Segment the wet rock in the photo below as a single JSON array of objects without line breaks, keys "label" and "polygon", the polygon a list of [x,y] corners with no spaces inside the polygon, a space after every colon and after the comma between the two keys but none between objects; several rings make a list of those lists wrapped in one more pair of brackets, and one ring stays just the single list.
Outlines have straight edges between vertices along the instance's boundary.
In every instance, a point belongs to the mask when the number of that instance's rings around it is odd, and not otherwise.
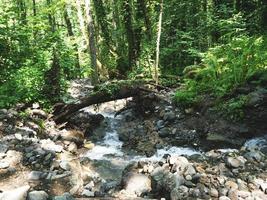
[{"label": "wet rock", "polygon": [[156,126],[158,130],[164,127],[164,121],[163,120],[159,120],[156,122]]},{"label": "wet rock", "polygon": [[244,154],[244,156],[247,160],[251,162],[255,161],[260,162],[263,158],[263,154],[259,151],[250,151],[252,152],[248,152]]},{"label": "wet rock", "polygon": [[29,192],[28,196],[28,200],[47,200],[49,196],[48,195],[45,191],[31,191],[33,192]]},{"label": "wet rock", "polygon": [[70,193],[64,193],[64,194],[60,196],[56,196],[52,199],[55,200],[75,200]]},{"label": "wet rock", "polygon": [[163,129],[159,130],[159,136],[163,138],[168,137],[170,135],[170,131],[169,128],[161,128]]},{"label": "wet rock", "polygon": [[13,190],[7,191],[2,192],[4,193],[0,193],[0,199],[3,200],[26,200],[27,196],[27,193],[30,188],[30,186],[22,186],[24,187],[20,187]]},{"label": "wet rock", "polygon": [[142,174],[135,173],[131,172],[129,172],[123,177],[122,184],[124,189],[128,192],[136,194],[139,196],[144,193],[147,193],[151,191],[151,181],[146,175]]},{"label": "wet rock", "polygon": [[171,122],[175,121],[176,117],[175,113],[173,112],[168,112],[164,114],[163,119],[165,121]]}]

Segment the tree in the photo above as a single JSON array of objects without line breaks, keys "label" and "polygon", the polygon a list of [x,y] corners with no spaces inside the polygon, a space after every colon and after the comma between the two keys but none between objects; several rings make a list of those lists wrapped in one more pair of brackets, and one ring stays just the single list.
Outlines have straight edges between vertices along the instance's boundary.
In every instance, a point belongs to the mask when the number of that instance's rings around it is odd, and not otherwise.
[{"label": "tree", "polygon": [[92,83],[93,85],[98,84],[99,80],[98,76],[97,61],[97,52],[95,41],[95,32],[93,20],[91,10],[91,1],[89,0],[85,0],[85,6],[87,21],[88,40],[89,42],[89,52],[91,60],[92,72]]}]

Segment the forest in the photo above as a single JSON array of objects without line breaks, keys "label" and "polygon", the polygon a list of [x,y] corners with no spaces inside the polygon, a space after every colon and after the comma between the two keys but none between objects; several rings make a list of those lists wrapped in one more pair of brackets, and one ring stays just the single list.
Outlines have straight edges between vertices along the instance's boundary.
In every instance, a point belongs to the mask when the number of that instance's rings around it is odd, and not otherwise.
[{"label": "forest", "polygon": [[126,199],[164,199],[168,200],[203,199],[234,200],[239,199],[267,199],[267,0],[0,0],[0,200],[41,200]]}]

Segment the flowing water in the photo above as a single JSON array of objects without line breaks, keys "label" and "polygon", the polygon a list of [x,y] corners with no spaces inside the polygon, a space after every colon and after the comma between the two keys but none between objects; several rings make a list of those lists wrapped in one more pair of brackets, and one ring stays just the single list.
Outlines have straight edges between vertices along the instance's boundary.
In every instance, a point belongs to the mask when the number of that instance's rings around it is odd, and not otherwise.
[{"label": "flowing water", "polygon": [[[161,159],[165,154],[176,155],[185,155],[202,154],[202,152],[195,150],[191,148],[181,147],[176,147],[172,146],[157,150],[156,154],[151,157],[146,157],[138,155],[134,155],[129,152],[122,151],[123,142],[120,141],[117,131],[118,124],[121,119],[120,117],[114,117],[114,111],[102,111],[101,114],[104,115],[105,119],[109,121],[109,126],[107,129],[105,137],[100,141],[96,143],[93,149],[87,152],[84,156],[85,156],[91,159],[95,168],[104,180],[112,180],[119,181],[123,170],[130,162],[135,161],[157,161]],[[266,138],[255,138],[245,142],[244,146],[249,149],[260,149],[267,148],[267,142]],[[218,149],[222,152],[229,152],[238,151],[237,149]]]}]

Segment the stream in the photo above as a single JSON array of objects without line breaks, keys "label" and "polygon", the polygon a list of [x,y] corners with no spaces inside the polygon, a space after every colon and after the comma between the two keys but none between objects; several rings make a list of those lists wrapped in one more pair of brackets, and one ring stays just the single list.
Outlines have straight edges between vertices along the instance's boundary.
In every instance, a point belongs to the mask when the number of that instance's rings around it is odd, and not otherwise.
[{"label": "stream", "polygon": [[[104,138],[96,143],[94,147],[83,155],[83,157],[87,157],[91,159],[94,167],[104,180],[110,181],[114,181],[119,182],[121,178],[122,172],[126,166],[130,163],[134,161],[149,161],[153,162],[158,161],[166,154],[173,155],[183,155],[190,156],[196,154],[205,154],[205,152],[200,150],[196,150],[192,148],[171,146],[162,149],[158,149],[156,153],[152,156],[148,157],[137,155],[129,151],[122,150],[123,142],[119,140],[119,136],[117,132],[117,128],[119,128],[119,122],[123,119],[119,116],[114,117],[115,111],[113,111],[103,109],[100,113],[104,116],[106,121],[108,125],[106,129]],[[267,148],[267,142],[266,138],[254,138],[247,141],[244,145],[245,148],[250,149],[260,149]],[[226,148],[217,150],[224,153],[226,152],[234,152],[238,149]],[[85,109],[86,112],[92,112],[92,109]],[[103,105],[105,109],[108,106]]]}]

